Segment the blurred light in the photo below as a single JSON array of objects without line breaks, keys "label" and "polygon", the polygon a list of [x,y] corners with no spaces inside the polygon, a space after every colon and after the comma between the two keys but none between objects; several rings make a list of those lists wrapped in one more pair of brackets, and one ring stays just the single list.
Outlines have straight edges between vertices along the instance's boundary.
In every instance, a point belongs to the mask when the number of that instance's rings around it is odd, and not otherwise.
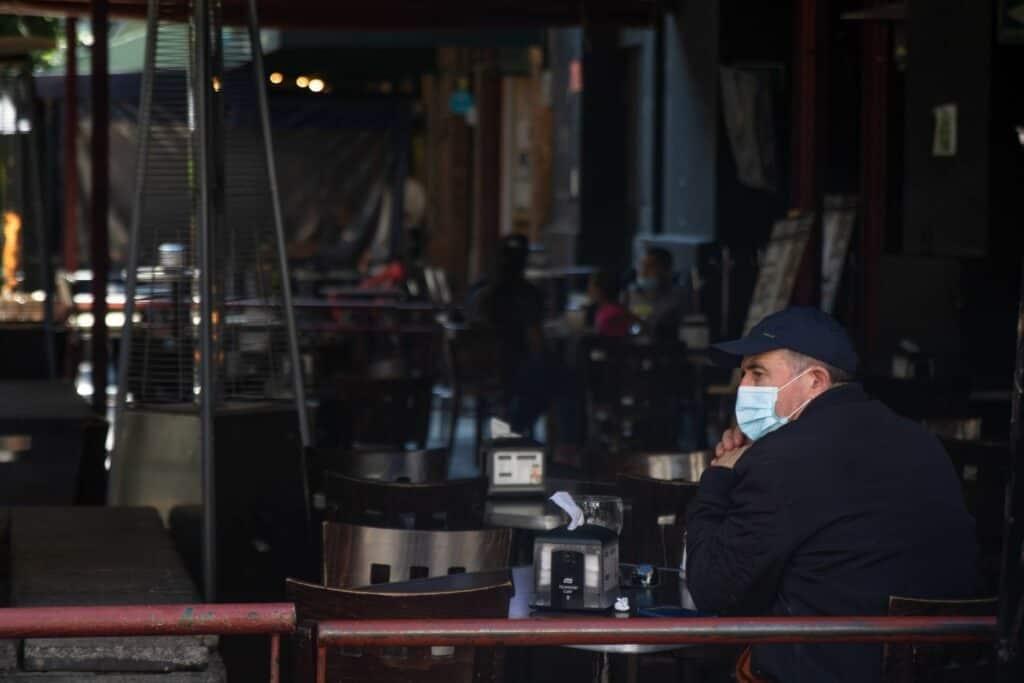
[{"label": "blurred light", "polygon": [[89,47],[93,46],[94,42],[94,36],[90,33],[82,33],[79,37],[79,41],[84,47]]},{"label": "blurred light", "polygon": [[212,79],[212,87],[215,92],[220,92],[222,87],[219,77],[214,76]]},{"label": "blurred light", "polygon": [[125,315],[121,312],[111,312],[106,314],[105,318],[106,324],[108,328],[123,328],[125,321]]},{"label": "blurred light", "polygon": [[1016,126],[1016,132],[1018,137],[1018,141],[1021,146],[1024,146],[1024,126]]},{"label": "blurred light", "polygon": [[269,76],[269,81],[273,84],[277,85],[282,83],[284,79],[283,73],[278,72],[272,72]]},{"label": "blurred light", "polygon": [[302,75],[296,78],[296,85],[301,88],[305,88],[308,87],[310,80],[307,76]]},{"label": "blurred light", "polygon": [[309,81],[308,86],[310,91],[317,93],[323,91],[325,86],[324,81],[318,78],[314,78]]}]

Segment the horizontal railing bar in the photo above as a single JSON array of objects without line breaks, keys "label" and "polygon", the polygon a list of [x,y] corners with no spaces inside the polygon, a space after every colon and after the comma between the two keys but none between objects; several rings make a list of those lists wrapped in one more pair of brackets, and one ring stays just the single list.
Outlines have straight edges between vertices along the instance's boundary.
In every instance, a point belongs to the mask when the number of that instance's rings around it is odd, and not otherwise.
[{"label": "horizontal railing bar", "polygon": [[649,644],[724,644],[802,642],[978,642],[994,640],[996,632],[996,617],[883,617],[687,618],[651,618],[611,619],[595,618],[422,620],[417,619],[363,620],[331,620],[318,623],[318,642],[321,647],[350,646],[515,646]]},{"label": "horizontal railing bar", "polygon": [[0,638],[39,638],[180,635],[234,635],[285,634],[293,632],[296,622],[294,605],[290,603],[246,603],[240,604],[185,604],[138,606],[81,606],[0,608]]}]

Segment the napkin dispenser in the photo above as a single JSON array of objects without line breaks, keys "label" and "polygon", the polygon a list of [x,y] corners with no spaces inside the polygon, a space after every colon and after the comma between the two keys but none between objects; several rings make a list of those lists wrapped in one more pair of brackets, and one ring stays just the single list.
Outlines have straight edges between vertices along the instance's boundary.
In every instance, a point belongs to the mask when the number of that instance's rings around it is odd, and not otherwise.
[{"label": "napkin dispenser", "polygon": [[534,543],[534,606],[566,610],[605,610],[613,605],[618,593],[619,575],[619,556],[618,533],[603,526],[586,524],[570,531],[566,526],[536,537]]},{"label": "napkin dispenser", "polygon": [[523,437],[510,436],[495,438],[485,443],[483,447],[483,459],[490,495],[511,494],[542,494],[545,490],[545,451],[539,443]]}]

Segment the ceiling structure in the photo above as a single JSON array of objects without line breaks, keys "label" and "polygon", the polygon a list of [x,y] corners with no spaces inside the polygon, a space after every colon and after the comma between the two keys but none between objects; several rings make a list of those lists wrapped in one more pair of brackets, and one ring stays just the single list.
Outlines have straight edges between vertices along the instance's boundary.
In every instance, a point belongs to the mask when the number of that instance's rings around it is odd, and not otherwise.
[{"label": "ceiling structure", "polygon": [[[411,30],[431,27],[468,28],[586,25],[595,24],[642,25],[653,23],[658,0],[361,0],[354,2],[315,0],[258,0],[260,23],[265,27],[373,30]],[[0,0],[0,13],[57,16],[88,15],[91,0]],[[145,17],[146,0],[108,0],[111,18],[140,18]],[[227,23],[243,23],[246,0],[223,0],[224,18]],[[189,3],[182,1],[182,19],[186,16]]]}]

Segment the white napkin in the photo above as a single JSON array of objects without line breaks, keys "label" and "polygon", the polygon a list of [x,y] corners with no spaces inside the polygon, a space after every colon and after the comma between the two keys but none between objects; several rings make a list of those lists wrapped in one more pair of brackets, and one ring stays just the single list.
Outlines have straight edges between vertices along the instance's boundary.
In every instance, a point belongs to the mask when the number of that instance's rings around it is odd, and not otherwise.
[{"label": "white napkin", "polygon": [[491,418],[490,423],[490,433],[491,439],[517,438],[519,435],[512,432],[509,424],[497,418]]},{"label": "white napkin", "polygon": [[572,531],[584,524],[584,512],[575,502],[571,495],[567,492],[563,491],[557,491],[549,499],[569,515],[570,519],[568,530]]}]

